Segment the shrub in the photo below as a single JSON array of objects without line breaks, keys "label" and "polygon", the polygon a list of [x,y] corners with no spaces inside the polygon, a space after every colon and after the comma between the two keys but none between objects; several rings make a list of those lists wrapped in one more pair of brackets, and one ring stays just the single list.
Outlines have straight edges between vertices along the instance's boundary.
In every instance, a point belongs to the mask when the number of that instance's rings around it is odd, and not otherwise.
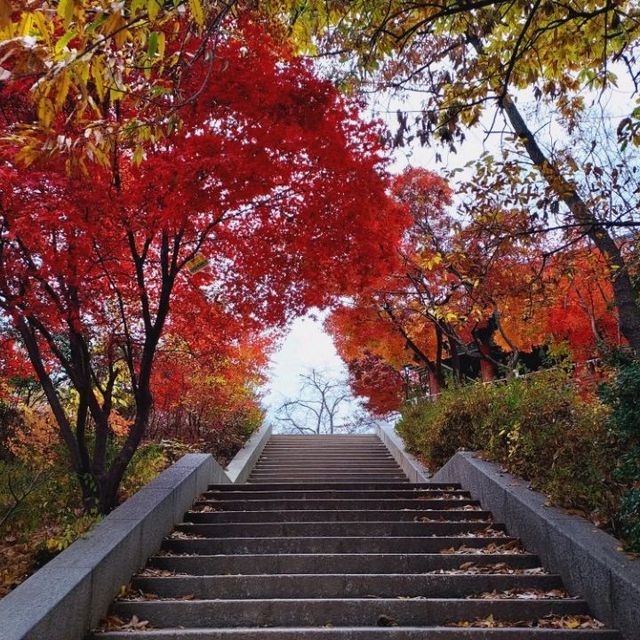
[{"label": "shrub", "polygon": [[618,517],[618,524],[623,534],[629,541],[629,549],[640,553],[640,401],[640,361],[619,353],[615,357],[617,372],[614,378],[607,384],[602,386],[600,393],[601,398],[611,409],[607,424],[619,447],[619,455],[614,470],[615,478],[625,485],[626,490],[621,499]]},{"label": "shrub", "polygon": [[397,428],[411,450],[424,458],[432,469],[440,468],[459,448],[483,451],[486,456],[502,464],[506,470],[530,480],[532,487],[545,492],[554,504],[586,514],[599,524],[614,528],[621,487],[613,476],[617,450],[615,441],[606,425],[607,409],[601,402],[583,400],[572,387],[568,372],[558,369],[488,385],[479,383],[447,389],[434,401],[425,401],[405,408]]},{"label": "shrub", "polygon": [[[85,513],[78,483],[71,469],[65,448],[60,445],[58,434],[48,414],[24,407],[20,412],[12,411],[0,402],[0,598],[32,573],[90,529],[100,519],[96,513]],[[149,482],[166,467],[186,453],[209,451],[224,465],[243,445],[246,440],[261,424],[262,413],[248,411],[224,428],[203,430],[203,438],[195,442],[172,440],[145,443],[136,451],[120,486],[119,499],[124,500]],[[116,430],[109,442],[109,456],[115,456],[122,443],[121,431]]]}]

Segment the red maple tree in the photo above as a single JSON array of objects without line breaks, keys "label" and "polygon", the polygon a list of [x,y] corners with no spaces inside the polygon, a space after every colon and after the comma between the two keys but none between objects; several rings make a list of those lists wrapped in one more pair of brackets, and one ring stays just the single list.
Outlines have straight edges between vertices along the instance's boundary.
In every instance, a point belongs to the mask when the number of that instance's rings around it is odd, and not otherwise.
[{"label": "red maple tree", "polygon": [[[406,220],[402,209],[388,199],[377,128],[361,121],[358,106],[341,97],[330,83],[315,77],[311,65],[271,38],[249,18],[230,24],[226,34],[214,41],[177,37],[176,42],[211,50],[182,72],[181,82],[194,85],[193,99],[179,109],[180,120],[171,136],[155,139],[151,132],[142,158],[113,135],[111,162],[74,162],[74,152],[85,144],[85,131],[73,131],[62,113],[52,124],[49,139],[58,141],[50,154],[25,168],[17,160],[20,128],[36,118],[29,81],[14,77],[2,87],[0,98],[10,105],[3,113],[2,129],[15,137],[0,149],[0,305],[4,319],[2,333],[14,337],[24,350],[45,393],[81,485],[87,506],[107,512],[115,506],[121,478],[145,432],[151,411],[154,364],[166,334],[186,340],[235,340],[283,322],[312,305],[322,305],[370,281],[375,273],[388,267]],[[128,390],[135,408],[126,439],[113,458],[107,456],[115,388]],[[113,103],[95,99],[102,130],[129,108],[126,96]],[[77,406],[70,407],[63,399],[71,389],[78,396]],[[194,275],[194,261],[208,266]],[[139,115],[140,127],[145,127],[144,110]],[[171,105],[170,94],[157,97]]]},{"label": "red maple tree", "polygon": [[468,216],[450,211],[451,191],[440,177],[424,169],[411,168],[394,179],[393,194],[411,213],[412,223],[400,247],[403,260],[395,271],[381,274],[373,283],[334,311],[327,323],[341,357],[348,363],[353,391],[366,398],[367,405],[378,414],[398,409],[403,398],[400,374],[405,367],[424,369],[431,394],[437,395],[446,382],[445,360],[449,375],[461,381],[464,375],[479,375],[484,381],[514,374],[521,354],[551,347],[553,353],[568,352],[576,362],[596,357],[602,344],[621,344],[610,279],[611,275],[605,260],[587,241],[577,238],[567,247],[557,247],[539,234],[531,233],[527,212],[516,206],[479,206]]}]

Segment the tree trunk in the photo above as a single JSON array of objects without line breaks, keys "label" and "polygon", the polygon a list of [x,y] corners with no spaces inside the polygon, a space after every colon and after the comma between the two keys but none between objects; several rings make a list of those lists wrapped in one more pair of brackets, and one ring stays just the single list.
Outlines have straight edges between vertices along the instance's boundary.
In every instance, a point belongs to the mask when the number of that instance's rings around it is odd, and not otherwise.
[{"label": "tree trunk", "polygon": [[495,380],[495,370],[492,362],[488,358],[490,355],[490,347],[485,343],[480,343],[479,350],[481,355],[480,362],[480,370],[481,380],[484,382],[489,382]]},{"label": "tree trunk", "polygon": [[428,369],[429,393],[430,397],[437,397],[441,393],[442,387],[439,377],[435,371]]}]

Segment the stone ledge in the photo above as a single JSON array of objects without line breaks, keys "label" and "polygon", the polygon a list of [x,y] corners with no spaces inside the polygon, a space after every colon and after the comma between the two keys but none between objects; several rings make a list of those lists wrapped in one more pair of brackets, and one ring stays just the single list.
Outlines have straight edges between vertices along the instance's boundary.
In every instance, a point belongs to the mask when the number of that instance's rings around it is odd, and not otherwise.
[{"label": "stone ledge", "polygon": [[159,549],[162,540],[182,518],[197,496],[205,490],[210,483],[231,483],[222,469],[210,454],[187,454],[115,510],[86,535],[57,556],[0,601],[0,616],[3,640],[79,640],[103,618],[122,585],[128,583],[131,576],[145,564],[148,557]]},{"label": "stone ledge", "polygon": [[378,426],[375,427],[375,432],[387,448],[393,457],[408,477],[411,483],[420,483],[429,481],[429,474],[415,457],[406,451],[403,441],[391,426]]},{"label": "stone ledge", "polygon": [[618,550],[620,542],[581,517],[569,515],[559,509],[545,505],[547,499],[541,494],[530,490],[526,481],[502,471],[498,465],[480,459],[470,452],[458,452],[432,477],[434,482],[458,482],[482,503],[483,507],[492,511],[497,521],[503,522],[511,534],[520,537],[527,549],[539,555],[545,567],[560,574],[569,590],[583,597],[589,604],[594,615],[610,626],[619,629],[626,640],[640,640],[640,560],[633,560]]},{"label": "stone ledge", "polygon": [[226,475],[233,484],[245,483],[268,441],[272,433],[272,429],[271,425],[265,424],[252,435],[238,452],[225,469]]}]

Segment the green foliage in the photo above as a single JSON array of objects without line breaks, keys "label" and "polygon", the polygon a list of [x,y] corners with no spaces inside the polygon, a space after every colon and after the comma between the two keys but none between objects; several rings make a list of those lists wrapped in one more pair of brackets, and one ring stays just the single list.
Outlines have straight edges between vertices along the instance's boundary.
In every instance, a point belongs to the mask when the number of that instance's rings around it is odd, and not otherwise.
[{"label": "green foliage", "polygon": [[615,377],[600,389],[600,397],[611,409],[607,425],[619,444],[619,454],[614,472],[615,477],[627,486],[628,490],[622,497],[618,517],[621,530],[630,543],[630,549],[640,553],[640,404],[637,400],[640,396],[640,361],[621,353],[616,355],[617,372]]},{"label": "green foliage", "polygon": [[96,513],[92,514],[84,514],[78,517],[68,518],[68,522],[62,524],[62,529],[59,534],[49,537],[44,543],[47,551],[53,554],[59,553],[68,547],[76,540],[90,530],[102,517]]},{"label": "green foliage", "polygon": [[567,372],[559,369],[489,385],[477,384],[447,389],[433,402],[426,401],[404,409],[398,430],[412,450],[422,455],[432,468],[437,468],[459,449],[481,450],[491,459],[501,463],[508,471],[528,479],[533,487],[547,494],[554,504],[590,516],[596,523],[615,529],[621,486],[612,473],[616,465],[617,448],[615,440],[606,426],[607,408],[600,403],[582,399],[572,386]]},{"label": "green foliage", "polygon": [[487,387],[483,385],[474,385],[455,388],[447,388],[439,397],[437,402],[425,401],[414,404],[406,405],[402,412],[402,418],[396,428],[411,450],[422,455],[433,468],[439,467],[460,448],[471,449],[481,449],[483,444],[479,441],[480,431],[477,427],[478,417],[487,412]]},{"label": "green foliage", "polygon": [[138,449],[134,455],[121,484],[120,490],[124,496],[130,496],[154,479],[163,469],[167,467],[170,461],[169,457],[163,448],[159,444],[152,443]]},{"label": "green foliage", "polygon": [[[34,466],[33,460],[16,457],[7,461],[0,460],[0,597],[18,584],[27,576],[92,528],[101,519],[97,513],[85,513],[79,486],[66,458],[66,451],[59,444],[46,466]],[[171,457],[160,444],[147,444],[138,449],[123,481],[121,499],[125,499],[150,481],[170,463]]]}]

